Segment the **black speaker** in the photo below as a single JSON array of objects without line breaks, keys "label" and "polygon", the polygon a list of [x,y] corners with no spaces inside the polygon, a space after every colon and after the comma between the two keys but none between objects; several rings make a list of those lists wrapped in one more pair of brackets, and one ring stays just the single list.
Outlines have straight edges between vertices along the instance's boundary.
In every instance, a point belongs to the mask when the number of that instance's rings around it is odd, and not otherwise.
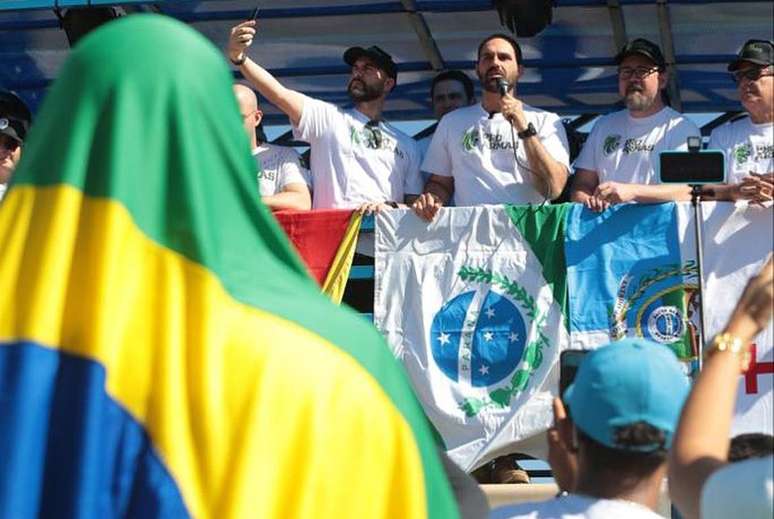
[{"label": "black speaker", "polygon": [[61,26],[65,30],[70,46],[73,47],[81,38],[94,29],[103,24],[125,15],[123,9],[119,7],[78,7],[66,9],[63,14],[57,11]]},{"label": "black speaker", "polygon": [[520,37],[531,37],[541,32],[546,26],[550,25],[552,18],[552,12],[555,2],[552,0],[493,0],[493,5],[497,9],[500,19],[501,24]]}]

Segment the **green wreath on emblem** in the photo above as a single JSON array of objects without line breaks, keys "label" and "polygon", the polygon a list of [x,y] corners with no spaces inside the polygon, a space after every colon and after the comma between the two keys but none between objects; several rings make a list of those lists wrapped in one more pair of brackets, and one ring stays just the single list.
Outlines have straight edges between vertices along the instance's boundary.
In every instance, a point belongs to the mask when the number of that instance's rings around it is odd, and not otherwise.
[{"label": "green wreath on emblem", "polygon": [[525,348],[520,365],[511,378],[509,385],[493,390],[485,398],[466,398],[459,404],[459,408],[469,417],[476,416],[481,410],[491,407],[505,408],[509,405],[512,399],[526,387],[532,374],[543,363],[543,348],[549,347],[548,340],[543,332],[547,315],[539,311],[534,298],[519,284],[504,276],[482,268],[469,267],[463,266],[458,274],[462,281],[484,283],[497,286],[516,300],[528,316],[537,325],[537,338],[528,343]]},{"label": "green wreath on emblem", "polygon": [[627,315],[630,309],[634,307],[639,299],[645,294],[648,288],[659,282],[674,276],[681,276],[694,277],[698,276],[698,266],[694,260],[689,260],[684,265],[674,264],[653,268],[648,275],[644,275],[640,278],[639,283],[630,296],[626,299],[617,312],[613,307],[608,310],[610,321],[611,340],[618,340],[624,338],[627,330],[626,321]]}]

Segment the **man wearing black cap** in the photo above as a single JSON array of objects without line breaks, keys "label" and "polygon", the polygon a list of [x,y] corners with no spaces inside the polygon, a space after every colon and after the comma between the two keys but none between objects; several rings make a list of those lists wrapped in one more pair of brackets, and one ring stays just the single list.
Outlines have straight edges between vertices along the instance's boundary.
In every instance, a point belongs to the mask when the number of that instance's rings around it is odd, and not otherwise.
[{"label": "man wearing black cap", "polygon": [[355,108],[345,110],[284,87],[269,73],[246,56],[245,50],[251,44],[256,32],[256,22],[251,20],[232,27],[229,42],[228,55],[232,63],[239,67],[245,78],[264,96],[289,117],[296,137],[310,143],[312,152],[310,162],[313,192],[313,208],[349,208],[358,207],[367,213],[404,202],[407,196],[417,195],[421,192],[422,184],[419,168],[420,157],[415,141],[381,119],[385,99],[397,82],[397,68],[391,56],[378,47],[352,47],[343,54],[344,61],[353,68],[347,89]]},{"label": "man wearing black cap", "polygon": [[774,41],[752,39],[746,42],[735,59],[728,67],[734,78],[741,102],[749,116],[718,127],[711,134],[709,148],[722,150],[725,154],[727,187],[715,187],[717,198],[728,200],[747,199],[760,203],[771,201],[774,179]]},{"label": "man wearing black cap", "polygon": [[694,123],[664,104],[662,93],[668,82],[665,60],[658,46],[646,39],[635,39],[624,46],[615,59],[618,66],[618,88],[627,108],[599,119],[575,162],[575,172],[571,197],[573,201],[583,203],[593,211],[602,211],[613,204],[629,202],[644,202],[648,203],[690,199],[690,188],[685,185],[659,185],[656,166],[660,152],[667,150],[687,150],[687,137],[700,136],[700,132]]},{"label": "man wearing black cap", "polygon": [[10,92],[0,92],[0,200],[2,200],[15,167],[21,156],[22,144],[29,126],[31,118],[29,110],[21,99]]}]

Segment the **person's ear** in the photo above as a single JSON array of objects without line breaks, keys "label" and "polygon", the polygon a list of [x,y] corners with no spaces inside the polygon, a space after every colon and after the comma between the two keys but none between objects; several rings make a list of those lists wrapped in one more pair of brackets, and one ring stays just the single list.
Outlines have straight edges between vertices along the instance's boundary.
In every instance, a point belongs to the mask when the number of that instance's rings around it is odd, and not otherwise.
[{"label": "person's ear", "polygon": [[666,88],[668,84],[669,80],[669,72],[665,69],[663,70],[658,72],[659,90],[662,90]]},{"label": "person's ear", "polygon": [[385,94],[391,92],[391,91],[395,86],[395,80],[389,77],[386,79],[384,84]]},{"label": "person's ear", "polygon": [[255,121],[254,126],[257,127],[261,122],[264,114],[260,108],[257,108],[254,115]]}]

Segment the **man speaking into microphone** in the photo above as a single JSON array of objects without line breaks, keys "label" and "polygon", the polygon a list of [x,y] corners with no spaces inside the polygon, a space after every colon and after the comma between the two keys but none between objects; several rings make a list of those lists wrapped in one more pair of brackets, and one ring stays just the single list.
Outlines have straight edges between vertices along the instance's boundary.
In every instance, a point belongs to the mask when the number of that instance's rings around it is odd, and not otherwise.
[{"label": "man speaking into microphone", "polygon": [[510,203],[515,204],[540,203],[559,197],[566,183],[569,169],[568,141],[560,118],[555,114],[526,105],[517,98],[516,85],[523,72],[522,53],[518,43],[507,35],[495,34],[484,39],[479,46],[476,70],[482,87],[482,102],[447,113],[439,123],[421,167],[429,176],[422,194],[411,206],[419,216],[429,221],[433,219],[441,207],[454,195],[457,206]]}]

